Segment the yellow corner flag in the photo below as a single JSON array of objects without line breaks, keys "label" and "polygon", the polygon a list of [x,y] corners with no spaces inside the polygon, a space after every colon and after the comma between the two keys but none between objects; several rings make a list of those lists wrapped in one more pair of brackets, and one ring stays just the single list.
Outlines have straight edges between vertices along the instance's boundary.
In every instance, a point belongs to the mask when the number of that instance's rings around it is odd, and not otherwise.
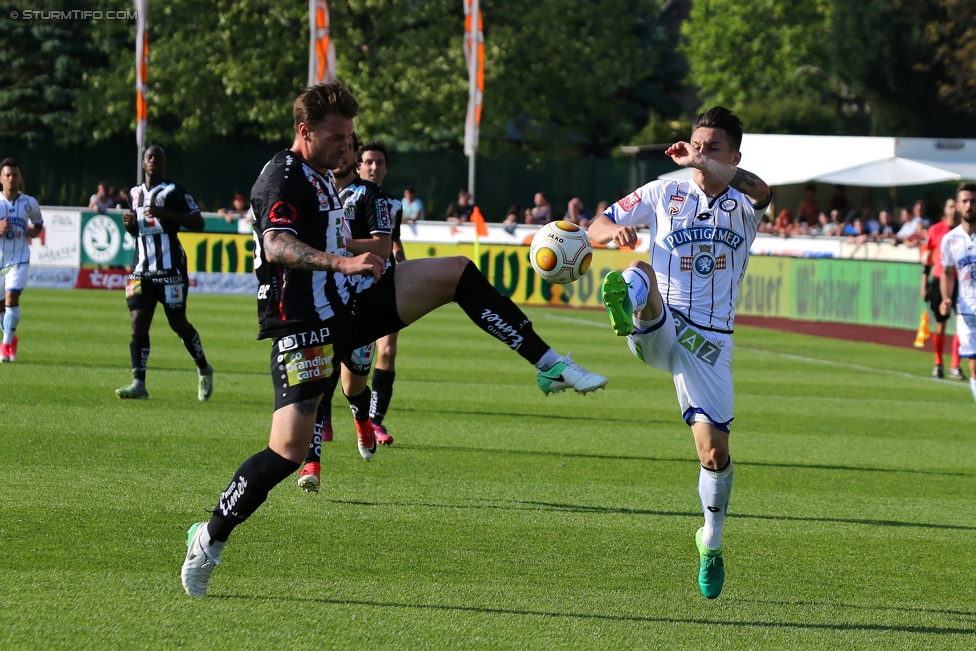
[{"label": "yellow corner flag", "polygon": [[480,236],[487,236],[489,233],[485,220],[479,208],[475,206],[469,220],[475,225],[474,248],[475,265],[480,265]]},{"label": "yellow corner flag", "polygon": [[914,343],[914,347],[919,348],[924,348],[926,340],[931,337],[929,317],[928,309],[922,312],[921,319]]}]

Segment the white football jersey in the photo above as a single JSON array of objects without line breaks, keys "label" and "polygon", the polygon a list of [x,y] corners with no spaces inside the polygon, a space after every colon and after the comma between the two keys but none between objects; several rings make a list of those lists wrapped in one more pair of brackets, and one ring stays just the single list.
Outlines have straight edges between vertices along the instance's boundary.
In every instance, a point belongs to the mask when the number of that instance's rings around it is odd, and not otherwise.
[{"label": "white football jersey", "polygon": [[7,219],[8,225],[4,237],[0,239],[0,267],[5,268],[15,264],[24,264],[30,262],[30,252],[28,244],[27,230],[31,224],[44,224],[38,204],[35,198],[22,193],[13,201],[9,200],[0,192],[0,219]]},{"label": "white football jersey", "polygon": [[750,248],[756,236],[758,222],[768,206],[755,207],[747,196],[731,188],[717,198],[710,199],[694,181],[659,180],[648,183],[609,207],[603,214],[619,225],[636,227],[646,225],[651,229],[650,262],[656,273],[659,290],[666,304],[696,326],[723,332],[732,332],[737,293],[748,264]]},{"label": "white football jersey", "polygon": [[948,232],[943,238],[941,244],[941,254],[944,267],[956,269],[956,281],[958,285],[957,313],[963,315],[976,315],[976,236],[970,236],[960,224]]}]

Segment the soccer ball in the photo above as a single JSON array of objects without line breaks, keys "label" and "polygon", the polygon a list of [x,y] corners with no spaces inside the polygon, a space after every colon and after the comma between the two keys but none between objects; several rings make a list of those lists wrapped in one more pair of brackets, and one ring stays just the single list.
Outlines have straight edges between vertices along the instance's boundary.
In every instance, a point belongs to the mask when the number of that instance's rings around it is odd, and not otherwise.
[{"label": "soccer ball", "polygon": [[535,272],[546,281],[556,284],[567,284],[580,279],[589,269],[592,259],[592,246],[587,234],[577,225],[562,220],[545,224],[534,237],[530,246],[530,261]]}]

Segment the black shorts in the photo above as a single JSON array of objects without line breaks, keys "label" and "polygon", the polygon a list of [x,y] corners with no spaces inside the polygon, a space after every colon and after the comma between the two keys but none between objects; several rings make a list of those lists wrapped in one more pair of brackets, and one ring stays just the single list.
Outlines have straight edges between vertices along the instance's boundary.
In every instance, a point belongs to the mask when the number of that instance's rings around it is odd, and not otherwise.
[{"label": "black shorts", "polygon": [[405,327],[397,313],[395,288],[395,267],[386,269],[380,280],[361,292],[352,296],[346,308],[327,320],[293,333],[272,339],[270,367],[274,390],[274,411],[286,406],[331,392],[339,369],[339,361],[350,357],[355,350]]},{"label": "black shorts", "polygon": [[[943,299],[941,289],[940,277],[930,276],[927,282],[925,299],[934,315],[937,323],[944,323],[949,320],[951,312],[945,315],[941,314],[940,307]],[[955,305],[958,294],[958,281],[954,287],[952,304]]]},{"label": "black shorts", "polygon": [[368,376],[371,368],[375,352],[376,345],[375,341],[363,346],[355,349],[346,354],[342,359],[342,364],[353,374],[359,376]]},{"label": "black shorts", "polygon": [[188,274],[185,270],[174,270],[172,275],[157,277],[129,275],[125,289],[127,305],[130,311],[139,309],[148,310],[154,310],[156,303],[161,303],[166,311],[179,310],[185,310],[188,286]]}]

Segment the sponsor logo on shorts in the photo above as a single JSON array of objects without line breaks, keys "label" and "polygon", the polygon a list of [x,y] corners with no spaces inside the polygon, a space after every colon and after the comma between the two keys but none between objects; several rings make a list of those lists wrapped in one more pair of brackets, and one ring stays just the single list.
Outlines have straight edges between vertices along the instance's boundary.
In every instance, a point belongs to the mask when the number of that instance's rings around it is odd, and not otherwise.
[{"label": "sponsor logo on shorts", "polygon": [[133,297],[142,294],[142,283],[141,279],[129,279],[126,281],[125,292],[127,298]]},{"label": "sponsor logo on shorts", "polygon": [[168,284],[164,285],[164,300],[167,305],[174,305],[182,303],[185,299],[185,285],[180,283],[178,284]]},{"label": "sponsor logo on shorts", "polygon": [[333,370],[332,362],[334,355],[333,346],[330,344],[325,346],[318,346],[298,349],[284,354],[282,362],[284,364],[289,386],[294,386],[309,382],[317,381],[331,377]]},{"label": "sponsor logo on shorts", "polygon": [[708,340],[700,333],[691,327],[680,317],[676,314],[672,313],[675,326],[678,344],[712,367],[717,363],[721,352],[721,347]]}]

